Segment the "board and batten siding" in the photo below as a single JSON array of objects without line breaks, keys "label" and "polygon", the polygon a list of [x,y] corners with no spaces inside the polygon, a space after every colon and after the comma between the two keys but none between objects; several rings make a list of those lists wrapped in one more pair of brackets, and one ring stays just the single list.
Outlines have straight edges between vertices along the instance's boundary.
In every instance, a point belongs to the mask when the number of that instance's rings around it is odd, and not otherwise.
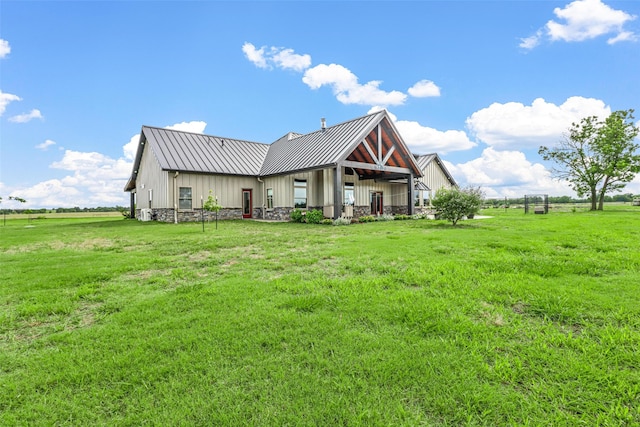
[{"label": "board and batten siding", "polygon": [[431,161],[422,171],[424,176],[418,179],[426,185],[431,189],[429,197],[430,199],[436,194],[437,190],[443,188],[450,189],[454,187],[454,186],[449,180],[446,175],[435,161]]},{"label": "board and batten siding", "polygon": [[[174,178],[175,172],[170,171],[166,174],[170,182],[170,186],[169,203],[168,208],[172,208],[177,201],[176,197],[179,197],[179,187],[190,187],[192,190],[192,209],[201,208],[201,197],[205,202],[209,195],[209,190],[211,190],[213,196],[218,198],[218,203],[222,208],[235,209],[242,209],[242,189],[252,189],[252,197],[253,207],[258,207],[262,206],[262,184],[254,177],[227,175],[211,175],[181,172]],[[175,191],[174,188],[174,179],[175,181]]]},{"label": "board and batten siding", "polygon": [[[143,152],[139,167],[139,173],[136,180],[136,206],[138,209],[145,208],[158,208],[173,207],[168,205],[171,188],[167,179],[166,171],[162,170],[149,146],[147,146]],[[151,194],[151,206],[149,203],[149,197]]]},{"label": "board and batten siding", "polygon": [[[371,202],[371,192],[383,192],[383,202],[385,206],[402,206],[407,204],[407,191],[405,183],[376,182],[375,180],[360,180],[357,174],[348,175],[343,171],[342,178],[343,188],[345,183],[350,182],[354,184],[354,206],[369,206]],[[333,195],[333,185],[331,188],[331,195]]]},{"label": "board and batten siding", "polygon": [[288,175],[269,177],[263,179],[265,191],[269,188],[273,188],[273,206],[276,208],[286,207],[284,208],[292,208],[294,204],[294,181],[297,179],[307,181],[307,206],[322,206],[322,193],[319,188],[317,176],[319,171],[311,171],[309,172],[299,173]]},{"label": "board and batten siding", "polygon": [[[296,179],[307,180],[307,207],[314,207],[333,206],[334,200],[334,169],[325,169],[320,170],[281,176],[265,178],[264,183],[265,193],[268,188],[273,188],[273,208],[292,208],[294,204],[294,183]],[[376,182],[372,180],[359,180],[358,175],[347,175],[343,169],[342,174],[342,183],[350,182],[354,183],[355,193],[355,206],[370,206],[371,191],[381,191],[385,199],[384,204],[390,206],[403,206],[407,204],[407,195],[406,184],[401,184],[382,182]]]}]

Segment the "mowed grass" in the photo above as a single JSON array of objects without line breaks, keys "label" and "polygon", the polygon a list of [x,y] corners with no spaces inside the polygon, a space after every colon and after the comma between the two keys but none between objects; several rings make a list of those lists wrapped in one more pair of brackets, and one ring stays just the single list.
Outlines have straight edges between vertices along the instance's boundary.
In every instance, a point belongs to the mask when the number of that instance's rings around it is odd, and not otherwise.
[{"label": "mowed grass", "polygon": [[464,222],[457,226],[429,220],[382,222],[341,227],[236,221],[207,224],[203,233],[201,224],[160,224],[118,219],[49,219],[30,222],[15,220],[0,228],[0,425],[244,425],[346,426],[411,425],[444,426],[477,425],[631,426],[640,424],[640,208],[599,212],[525,215],[520,211],[489,210],[482,213],[495,217]]}]

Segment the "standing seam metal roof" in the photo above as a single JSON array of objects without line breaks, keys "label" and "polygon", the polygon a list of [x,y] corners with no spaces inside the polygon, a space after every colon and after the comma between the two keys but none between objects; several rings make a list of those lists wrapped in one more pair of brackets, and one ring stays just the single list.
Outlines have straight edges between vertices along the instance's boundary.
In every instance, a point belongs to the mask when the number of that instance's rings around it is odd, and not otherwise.
[{"label": "standing seam metal roof", "polygon": [[304,135],[289,139],[282,138],[272,144],[260,172],[261,176],[275,175],[311,169],[336,164],[354,144],[359,143],[372,125],[376,123],[378,118],[384,111],[376,113],[352,120]]},{"label": "standing seam metal roof", "polygon": [[269,149],[269,145],[255,142],[206,135],[145,126],[142,130],[148,144],[163,170],[170,170],[237,175],[258,175],[263,162]]},{"label": "standing seam metal roof", "polygon": [[[271,176],[332,166],[347,158],[384,117],[388,117],[385,110],[384,110],[303,135],[290,132],[271,144],[267,144],[154,127],[143,126],[132,175],[125,187],[126,192],[134,189],[143,149],[150,149],[162,169],[175,171],[250,176]],[[391,121],[388,121],[394,133],[402,140]],[[420,164],[411,156],[410,160],[416,168]]]}]

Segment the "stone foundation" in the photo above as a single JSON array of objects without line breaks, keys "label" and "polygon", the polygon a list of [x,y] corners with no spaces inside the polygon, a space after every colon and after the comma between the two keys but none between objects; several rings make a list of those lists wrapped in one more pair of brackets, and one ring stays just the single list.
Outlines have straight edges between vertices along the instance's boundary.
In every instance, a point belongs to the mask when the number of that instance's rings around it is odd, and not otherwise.
[{"label": "stone foundation", "polygon": [[353,213],[353,217],[355,218],[359,218],[363,216],[371,215],[371,207],[369,206],[354,206]]},{"label": "stone foundation", "polygon": [[[408,206],[404,205],[406,206],[392,206],[391,209],[391,213],[394,215],[407,215],[408,213]],[[386,214],[386,210],[385,208],[385,212]]]},{"label": "stone foundation", "polygon": [[[264,209],[264,218],[262,208],[253,208],[252,219],[262,219],[276,221],[289,221],[291,213],[294,209],[289,207],[278,207],[268,210]],[[172,223],[175,221],[174,209],[164,208],[153,208],[151,216],[152,220],[161,222]],[[202,209],[192,209],[194,210],[178,211],[178,222],[195,222],[202,221]],[[242,208],[223,208],[218,213],[218,220],[242,219]],[[406,214],[408,210],[406,206],[384,206],[384,214]],[[370,215],[371,206],[354,206],[353,213],[354,218]],[[216,217],[215,212],[204,211],[204,221],[215,221]],[[306,211],[317,210],[323,211],[322,207],[310,207]],[[140,209],[136,209],[135,214],[138,220],[140,217]],[[416,213],[420,213],[420,208],[415,208]]]},{"label": "stone foundation", "polygon": [[[202,221],[203,216],[205,221],[215,221],[216,217],[216,212],[203,211],[200,209],[194,209],[192,210],[178,211],[177,218],[177,222],[195,222]],[[156,208],[152,210],[151,218],[155,221],[171,223],[175,222],[175,216],[174,209],[164,208]],[[227,209],[223,208],[218,213],[218,220],[238,219],[242,219],[242,211],[240,208],[234,209]],[[260,217],[261,213],[261,209],[254,209],[253,214],[255,218]],[[140,210],[136,209],[136,218],[140,219]]]},{"label": "stone foundation", "polygon": [[[265,220],[280,221],[289,221],[291,212],[294,209],[292,208],[277,207],[269,210],[265,210],[265,214],[264,218]],[[262,219],[262,215],[256,218]]]}]

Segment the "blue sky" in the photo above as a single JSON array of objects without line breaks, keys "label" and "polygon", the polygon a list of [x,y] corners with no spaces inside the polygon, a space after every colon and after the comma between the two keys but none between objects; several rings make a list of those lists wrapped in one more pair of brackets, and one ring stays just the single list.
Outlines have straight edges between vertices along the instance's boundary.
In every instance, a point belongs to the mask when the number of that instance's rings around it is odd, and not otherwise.
[{"label": "blue sky", "polygon": [[[481,185],[489,197],[520,197],[525,194],[575,195],[564,183],[553,180],[537,152],[539,145],[555,145],[571,123],[591,114],[604,117],[612,111],[640,107],[640,2],[589,0],[563,1],[281,1],[190,1],[1,1],[0,6],[0,192],[3,207],[13,207],[7,196],[21,196],[28,200],[26,207],[127,206],[130,198],[122,190],[131,172],[134,146],[142,125],[170,127],[232,138],[269,143],[290,131],[305,133],[319,128],[322,116],[330,126],[386,107],[407,144],[415,154],[438,152],[460,185]],[[639,177],[624,192],[640,193]]]}]

